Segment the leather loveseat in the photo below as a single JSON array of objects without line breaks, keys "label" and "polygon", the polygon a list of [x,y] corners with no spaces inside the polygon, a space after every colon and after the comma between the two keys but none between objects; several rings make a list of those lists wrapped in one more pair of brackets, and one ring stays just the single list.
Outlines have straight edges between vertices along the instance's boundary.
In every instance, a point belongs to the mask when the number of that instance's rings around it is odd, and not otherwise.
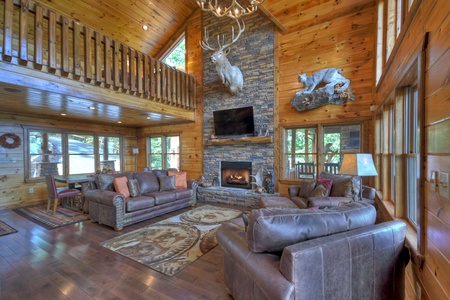
[{"label": "leather loveseat", "polygon": [[352,201],[354,196],[361,193],[362,197],[362,201],[376,206],[375,197],[376,190],[368,186],[362,185],[362,191],[360,191],[361,181],[360,183],[361,178],[356,176],[333,174],[326,172],[321,172],[318,178],[324,178],[332,181],[330,191],[326,195],[316,192],[320,183],[312,180],[305,179],[301,185],[295,185],[289,186],[288,191],[290,200],[296,204],[300,208],[317,207],[321,208],[339,206],[340,204]]},{"label": "leather loveseat", "polygon": [[[85,201],[89,203],[89,213],[91,219],[98,222],[112,227],[116,230],[120,230],[124,227],[142,221],[173,211],[196,204],[196,193],[197,181],[193,180],[185,180],[185,172],[173,172],[178,175],[172,175],[167,169],[147,172],[126,172],[115,174],[97,174],[92,184],[92,189],[88,190],[84,193]],[[134,184],[133,191],[130,195],[116,191],[115,181],[119,178],[121,179],[126,178],[126,182]],[[179,186],[178,174],[184,174],[184,183],[183,185],[183,177]],[[130,185],[129,193],[132,190]]]},{"label": "leather loveseat", "polygon": [[235,299],[255,300],[272,299],[305,299],[309,300],[320,299],[404,299],[405,267],[409,260],[409,252],[404,245],[405,237],[405,224],[399,220],[374,225],[376,212],[372,205],[362,202],[353,202],[345,205],[321,210],[266,208],[252,210],[247,220],[247,227],[243,219],[236,219],[221,225],[217,233],[217,238],[224,255],[224,279],[228,292]]}]

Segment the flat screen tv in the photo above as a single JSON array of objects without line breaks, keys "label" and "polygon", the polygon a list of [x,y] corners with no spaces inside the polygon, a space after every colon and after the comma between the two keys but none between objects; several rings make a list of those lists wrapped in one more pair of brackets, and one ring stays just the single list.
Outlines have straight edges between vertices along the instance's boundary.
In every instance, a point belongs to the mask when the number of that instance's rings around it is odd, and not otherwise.
[{"label": "flat screen tv", "polygon": [[214,123],[215,136],[219,138],[224,137],[237,136],[246,136],[253,135],[254,131],[253,107],[245,107],[232,109],[213,111]]}]

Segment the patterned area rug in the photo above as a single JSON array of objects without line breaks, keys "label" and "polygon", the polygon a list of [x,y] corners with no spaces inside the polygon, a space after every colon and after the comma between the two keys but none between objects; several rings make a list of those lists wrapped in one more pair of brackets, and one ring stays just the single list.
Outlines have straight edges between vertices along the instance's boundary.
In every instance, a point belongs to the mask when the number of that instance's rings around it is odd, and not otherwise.
[{"label": "patterned area rug", "polygon": [[242,212],[238,210],[205,205],[171,218],[126,234],[118,236],[110,240],[101,243],[101,245],[124,256],[134,260],[168,276],[173,276],[217,245],[217,241],[215,235],[217,229],[222,222],[236,218],[240,216]]},{"label": "patterned area rug", "polygon": [[11,227],[2,221],[0,221],[0,236],[2,236],[17,232],[17,230]]},{"label": "patterned area rug", "polygon": [[57,207],[56,215],[52,215],[52,209],[47,213],[47,205],[39,205],[38,206],[34,206],[18,208],[13,210],[13,211],[29,220],[34,222],[49,230],[54,229],[71,224],[85,221],[89,219],[89,215],[83,214],[82,212],[61,206]]}]

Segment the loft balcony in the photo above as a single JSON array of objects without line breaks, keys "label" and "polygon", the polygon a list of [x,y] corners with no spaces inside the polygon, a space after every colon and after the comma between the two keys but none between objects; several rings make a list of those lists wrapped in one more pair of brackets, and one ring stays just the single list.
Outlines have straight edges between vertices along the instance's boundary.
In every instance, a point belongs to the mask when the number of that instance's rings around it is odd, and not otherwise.
[{"label": "loft balcony", "polygon": [[[0,111],[27,114],[57,115],[61,114],[55,107],[63,107],[81,118],[87,106],[96,105],[103,106],[103,111],[111,113],[93,117],[92,121],[99,123],[113,123],[118,118],[117,114],[121,114],[135,126],[155,125],[191,122],[195,121],[195,108],[196,82],[194,77],[184,72],[174,69],[151,57],[75,21],[66,16],[50,10],[32,1],[8,0],[0,0],[0,95],[3,99]],[[18,90],[27,94],[20,97],[8,95],[5,91]],[[145,116],[154,121],[143,121]]]}]

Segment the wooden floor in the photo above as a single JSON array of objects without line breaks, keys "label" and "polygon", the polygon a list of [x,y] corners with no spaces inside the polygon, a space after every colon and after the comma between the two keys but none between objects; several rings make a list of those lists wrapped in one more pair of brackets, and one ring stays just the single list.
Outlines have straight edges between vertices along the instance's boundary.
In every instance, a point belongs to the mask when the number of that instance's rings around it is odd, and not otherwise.
[{"label": "wooden floor", "polygon": [[0,220],[15,228],[19,232],[0,237],[0,300],[16,299],[134,299],[233,299],[227,294],[223,280],[223,257],[219,245],[207,253],[173,277],[169,277],[102,247],[99,243],[121,234],[135,230],[189,210],[191,208],[181,210],[130,226],[118,232],[109,227],[90,221],[67,226],[52,230],[47,230],[9,210],[0,210]]}]

